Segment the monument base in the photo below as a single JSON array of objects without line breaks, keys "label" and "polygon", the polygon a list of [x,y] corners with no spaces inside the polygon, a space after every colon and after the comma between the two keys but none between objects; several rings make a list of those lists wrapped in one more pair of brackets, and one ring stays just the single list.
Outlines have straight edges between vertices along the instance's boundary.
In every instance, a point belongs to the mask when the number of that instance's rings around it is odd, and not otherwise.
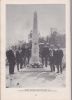
[{"label": "monument base", "polygon": [[25,68],[24,69],[23,67],[22,72],[50,72],[50,69],[44,68],[42,66],[38,68],[34,67],[36,68],[34,68],[31,66]]},{"label": "monument base", "polygon": [[42,66],[40,64],[36,63],[32,64],[31,63],[32,68],[40,68]]},{"label": "monument base", "polygon": [[27,66],[27,67],[32,68],[43,68],[42,64],[38,63],[33,63],[28,65]]},{"label": "monument base", "polygon": [[50,72],[51,70],[49,65],[46,67],[41,64],[37,64],[31,65],[33,64],[27,64],[29,65],[25,65],[27,66],[23,68],[22,71],[25,72]]},{"label": "monument base", "polygon": [[29,63],[29,66],[33,68],[40,68],[42,65],[40,62],[39,56],[35,55],[36,56],[32,56]]}]

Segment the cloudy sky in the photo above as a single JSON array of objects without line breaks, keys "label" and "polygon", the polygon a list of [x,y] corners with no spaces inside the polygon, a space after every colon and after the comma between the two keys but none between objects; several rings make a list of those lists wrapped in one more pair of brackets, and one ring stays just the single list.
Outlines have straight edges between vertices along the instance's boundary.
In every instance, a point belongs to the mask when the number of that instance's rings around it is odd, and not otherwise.
[{"label": "cloudy sky", "polygon": [[61,34],[65,33],[65,5],[59,4],[47,4],[41,5],[43,4],[39,5],[41,4],[34,5],[30,4],[25,5],[27,4],[23,5],[25,4],[20,5],[22,4],[18,5],[14,4],[15,5],[7,5],[6,8],[6,40],[7,46],[11,45],[18,42],[18,40],[23,40],[27,41],[28,39],[28,35],[33,28],[33,17],[34,11],[37,11],[38,21],[38,31],[41,35],[42,36],[50,35],[50,29],[51,27],[56,28],[57,28],[57,29]]}]

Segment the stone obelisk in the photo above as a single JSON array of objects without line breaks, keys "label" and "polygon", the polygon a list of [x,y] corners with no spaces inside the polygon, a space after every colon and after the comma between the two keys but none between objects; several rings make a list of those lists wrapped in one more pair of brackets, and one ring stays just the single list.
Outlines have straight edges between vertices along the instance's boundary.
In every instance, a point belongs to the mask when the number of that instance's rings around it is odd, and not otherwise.
[{"label": "stone obelisk", "polygon": [[38,29],[37,16],[37,12],[35,11],[34,13],[33,26],[32,41],[32,45],[31,58],[31,63],[32,65],[39,64],[39,38]]}]

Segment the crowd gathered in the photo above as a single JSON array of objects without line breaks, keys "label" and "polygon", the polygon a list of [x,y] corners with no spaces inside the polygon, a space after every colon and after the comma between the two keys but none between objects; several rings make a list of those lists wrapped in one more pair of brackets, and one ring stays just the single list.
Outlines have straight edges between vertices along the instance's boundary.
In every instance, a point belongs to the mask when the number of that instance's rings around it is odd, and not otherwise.
[{"label": "crowd gathered", "polygon": [[[63,50],[58,46],[59,47],[55,47],[47,46],[46,45],[41,47],[40,46],[39,54],[41,61],[42,66],[48,67],[49,64],[50,66],[50,70],[51,72],[55,72],[56,70],[54,69],[57,69],[57,73],[62,73],[63,69],[62,62],[64,54],[63,55]],[[18,71],[23,68],[23,65],[25,67],[29,64],[31,56],[31,53],[32,47],[28,46],[24,46],[23,48],[19,48],[14,51],[13,51],[11,47],[10,49],[6,51],[6,56],[9,68],[9,74],[14,74],[15,64],[17,67],[17,69]]]}]

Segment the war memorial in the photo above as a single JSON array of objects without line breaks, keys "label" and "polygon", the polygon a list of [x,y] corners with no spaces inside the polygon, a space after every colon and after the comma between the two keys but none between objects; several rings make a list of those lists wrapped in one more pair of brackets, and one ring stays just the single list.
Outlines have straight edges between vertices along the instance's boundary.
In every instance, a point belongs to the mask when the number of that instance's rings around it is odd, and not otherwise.
[{"label": "war memorial", "polygon": [[[11,52],[10,58],[11,58],[11,62],[9,58],[9,60],[11,63],[11,65],[6,64],[6,88],[13,87],[29,87],[27,86],[31,87],[36,86],[40,87],[40,86],[42,87],[53,86],[53,84],[54,83],[55,87],[57,82],[57,87],[58,85],[65,86],[65,66],[66,68],[65,63],[65,54],[64,57],[62,57],[61,56],[61,60],[63,58],[63,62],[61,61],[62,62],[62,66],[59,66],[54,63],[57,63],[58,65],[59,60],[53,57],[58,54],[55,54],[54,56],[53,52],[58,50],[60,49],[56,47],[55,48],[54,43],[57,45],[53,39],[58,39],[55,37],[56,33],[54,33],[53,37],[49,37],[49,39],[50,41],[42,42],[40,42],[39,31],[40,30],[38,24],[38,15],[37,11],[33,11],[31,14],[33,14],[33,18],[32,15],[31,15],[32,21],[31,19],[32,23],[31,26],[32,26],[30,30],[32,29],[31,43],[30,45],[30,41],[26,42],[25,45],[21,45],[21,44],[15,46],[18,47],[14,50],[15,49],[11,48],[13,50],[9,51]],[[14,57],[12,59],[11,55],[12,56]],[[59,57],[60,58],[60,56],[58,53]],[[40,23],[42,21],[41,19]],[[22,21],[21,25],[23,23]],[[21,35],[23,34],[21,33],[20,33]],[[52,40],[52,43],[50,42]],[[64,49],[65,48],[61,49],[64,50]],[[39,44],[42,43],[44,44]],[[28,33],[27,35],[29,35]],[[30,53],[29,51],[30,49]],[[46,84],[45,82],[46,80]],[[51,82],[53,81],[53,83]],[[27,16],[28,18],[28,15]],[[24,37],[24,34],[23,35]],[[63,41],[62,42],[63,44]]]}]

